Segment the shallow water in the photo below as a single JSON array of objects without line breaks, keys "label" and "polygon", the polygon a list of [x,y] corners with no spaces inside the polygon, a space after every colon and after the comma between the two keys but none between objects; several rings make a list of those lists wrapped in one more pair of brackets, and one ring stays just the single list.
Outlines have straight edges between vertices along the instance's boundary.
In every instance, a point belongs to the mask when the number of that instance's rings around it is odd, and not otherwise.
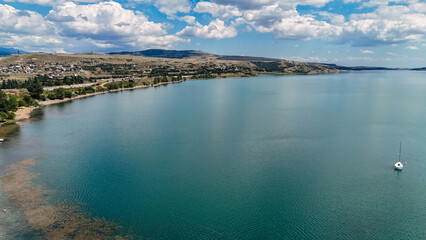
[{"label": "shallow water", "polygon": [[[0,145],[0,174],[5,174],[6,165],[28,158],[39,158],[31,169],[37,176],[34,183],[54,193],[48,196],[51,203],[66,201],[69,205],[78,207],[91,216],[104,218],[122,226],[121,233],[135,238],[170,239],[339,239],[353,238],[372,239],[426,239],[426,190],[424,186],[426,165],[424,143],[426,139],[426,72],[390,71],[385,72],[365,72],[311,76],[265,76],[252,78],[193,81],[153,88],[107,94],[43,108],[41,120],[22,125],[8,141]],[[396,160],[400,140],[403,141],[403,162],[407,162],[405,169],[399,173],[393,171],[392,166]],[[31,234],[16,210],[16,226],[20,226],[20,238],[25,239]],[[14,208],[2,192],[0,205]]]}]

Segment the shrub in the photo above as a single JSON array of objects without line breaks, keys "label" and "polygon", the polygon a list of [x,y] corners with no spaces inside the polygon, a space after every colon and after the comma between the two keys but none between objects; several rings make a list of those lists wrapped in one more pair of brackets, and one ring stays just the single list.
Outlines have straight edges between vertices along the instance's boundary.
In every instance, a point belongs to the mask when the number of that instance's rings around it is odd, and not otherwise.
[{"label": "shrub", "polygon": [[68,90],[65,90],[64,94],[65,98],[72,98],[73,96],[73,92],[71,90],[67,89]]},{"label": "shrub", "polygon": [[4,122],[7,118],[7,113],[5,112],[0,112],[0,122]]},{"label": "shrub", "polygon": [[23,107],[28,107],[28,105],[23,99],[19,99],[18,102],[19,107],[25,106]]},{"label": "shrub", "polygon": [[42,95],[43,91],[43,88],[41,83],[39,82],[34,82],[30,85],[29,85],[27,89],[30,93],[31,97],[35,99],[39,99],[41,93]]},{"label": "shrub", "polygon": [[95,89],[93,87],[89,86],[84,88],[85,92],[90,94],[91,93],[95,93]]},{"label": "shrub", "polygon": [[46,101],[46,95],[42,94],[42,96],[41,94],[39,99],[42,101]]},{"label": "shrub", "polygon": [[107,90],[107,89],[101,86],[97,86],[95,90],[97,92],[103,92]]}]

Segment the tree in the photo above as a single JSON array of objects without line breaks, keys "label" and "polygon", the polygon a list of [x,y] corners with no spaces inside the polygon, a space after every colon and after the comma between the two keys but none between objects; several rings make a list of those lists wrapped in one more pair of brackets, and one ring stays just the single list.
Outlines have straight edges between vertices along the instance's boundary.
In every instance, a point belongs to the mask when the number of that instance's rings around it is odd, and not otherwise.
[{"label": "tree", "polygon": [[14,96],[9,96],[4,92],[1,89],[0,92],[0,122],[4,121],[7,119],[13,119],[15,116],[16,115],[12,112],[15,111],[18,109],[18,102],[16,97]]},{"label": "tree", "polygon": [[4,91],[0,90],[0,112],[4,112],[7,113],[8,111],[9,106],[9,102],[6,94]]},{"label": "tree", "polygon": [[43,88],[41,83],[37,81],[30,84],[27,89],[29,92],[31,97],[35,99],[40,99],[40,94],[44,93],[43,92]]},{"label": "tree", "polygon": [[9,98],[8,111],[13,111],[11,112],[17,111],[19,106],[17,97],[12,95],[10,95]]},{"label": "tree", "polygon": [[54,90],[56,93],[56,97],[57,99],[61,99],[61,100],[65,98],[65,89],[61,88],[56,89]]}]

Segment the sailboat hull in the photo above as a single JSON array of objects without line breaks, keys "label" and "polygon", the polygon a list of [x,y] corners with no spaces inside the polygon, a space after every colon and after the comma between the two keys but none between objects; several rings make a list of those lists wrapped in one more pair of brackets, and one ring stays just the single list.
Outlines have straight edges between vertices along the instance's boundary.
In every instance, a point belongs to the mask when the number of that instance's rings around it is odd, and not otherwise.
[{"label": "sailboat hull", "polygon": [[396,162],[394,166],[395,170],[402,170],[403,168],[403,164],[401,162],[397,162],[397,164]]}]

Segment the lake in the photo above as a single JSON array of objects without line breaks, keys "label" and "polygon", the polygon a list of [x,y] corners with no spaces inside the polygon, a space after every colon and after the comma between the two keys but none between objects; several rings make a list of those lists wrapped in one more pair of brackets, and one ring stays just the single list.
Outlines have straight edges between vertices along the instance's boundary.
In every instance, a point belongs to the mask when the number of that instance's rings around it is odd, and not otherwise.
[{"label": "lake", "polygon": [[[0,174],[5,174],[8,165],[27,158],[38,158],[31,171],[37,174],[34,184],[52,191],[47,200],[53,204],[64,202],[72,206],[77,206],[89,216],[104,218],[121,226],[119,234],[137,239],[403,239],[426,239],[426,147],[426,72],[398,71],[368,71],[326,75],[304,76],[262,76],[250,78],[187,81],[178,84],[106,94],[45,107],[39,113],[38,119],[16,128],[8,141],[0,144]],[[0,238],[27,239],[41,238],[40,234],[30,230],[23,214],[0,190],[0,207],[8,206],[8,213],[0,217]],[[406,162],[403,172],[395,172],[392,165],[397,161],[400,141],[402,141],[402,162]]]}]

